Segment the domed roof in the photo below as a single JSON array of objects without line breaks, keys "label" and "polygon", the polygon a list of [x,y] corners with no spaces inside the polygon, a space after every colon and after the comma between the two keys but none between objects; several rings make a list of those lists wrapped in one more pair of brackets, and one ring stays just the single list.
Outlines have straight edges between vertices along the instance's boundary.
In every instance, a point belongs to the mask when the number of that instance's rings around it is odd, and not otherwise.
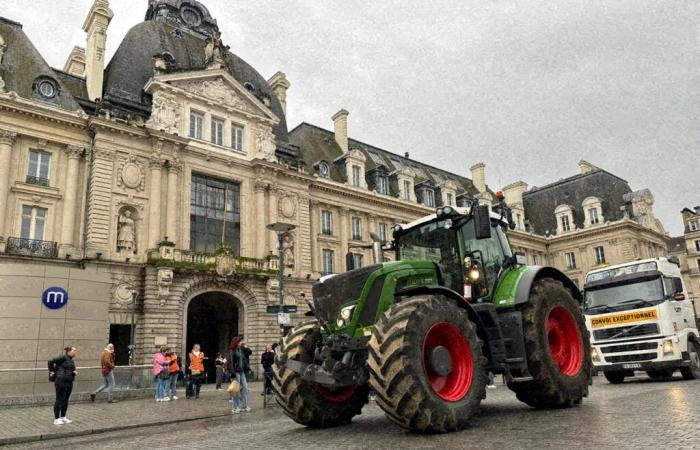
[{"label": "domed roof", "polygon": [[[110,102],[115,115],[130,113],[149,117],[151,109],[151,96],[144,92],[144,86],[154,75],[154,55],[168,53],[173,56],[172,72],[202,70],[206,69],[205,56],[206,39],[218,33],[218,26],[205,7],[195,0],[151,0],[146,16],[146,21],[135,26],[127,33],[105,71],[105,78],[103,90],[103,99]],[[286,118],[278,98],[264,77],[242,59],[226,50],[225,57],[229,71],[234,78],[249,89],[251,93],[260,99],[266,97],[270,99],[269,109],[281,120],[274,130],[278,143],[288,143]]]}]

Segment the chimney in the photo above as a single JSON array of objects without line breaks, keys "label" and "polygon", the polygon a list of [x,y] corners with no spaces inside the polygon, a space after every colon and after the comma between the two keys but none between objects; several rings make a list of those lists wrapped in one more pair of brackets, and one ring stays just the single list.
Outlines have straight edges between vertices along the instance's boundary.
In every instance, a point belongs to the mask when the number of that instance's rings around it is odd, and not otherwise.
[{"label": "chimney", "polygon": [[505,198],[506,204],[510,206],[515,205],[522,205],[523,201],[523,194],[527,189],[528,185],[523,181],[518,181],[504,187],[502,190],[504,194]]},{"label": "chimney", "polygon": [[286,74],[278,70],[268,82],[271,87],[275,93],[281,103],[282,109],[285,115],[287,114],[286,103],[286,99],[287,91],[291,84],[289,82],[286,77]]},{"label": "chimney", "polygon": [[578,164],[580,169],[581,174],[585,174],[590,172],[598,168],[585,160],[580,160]]},{"label": "chimney", "polygon": [[332,116],[332,120],[334,121],[334,127],[335,139],[338,144],[341,148],[344,154],[348,152],[348,138],[347,123],[347,119],[349,112],[344,109],[342,109]]},{"label": "chimney", "polygon": [[110,9],[108,0],[95,0],[83,25],[83,29],[87,34],[87,45],[85,53],[85,74],[89,99],[93,101],[102,97],[107,29],[114,14]]},{"label": "chimney", "polygon": [[696,206],[694,207],[695,213],[696,215],[700,215],[700,206]]},{"label": "chimney", "polygon": [[63,71],[72,75],[80,77],[83,77],[85,73],[86,60],[85,49],[76,45],[72,50],[64,66]]},{"label": "chimney", "polygon": [[472,181],[474,185],[479,192],[486,192],[485,173],[485,165],[483,162],[479,162],[471,167],[470,169],[472,176]]}]

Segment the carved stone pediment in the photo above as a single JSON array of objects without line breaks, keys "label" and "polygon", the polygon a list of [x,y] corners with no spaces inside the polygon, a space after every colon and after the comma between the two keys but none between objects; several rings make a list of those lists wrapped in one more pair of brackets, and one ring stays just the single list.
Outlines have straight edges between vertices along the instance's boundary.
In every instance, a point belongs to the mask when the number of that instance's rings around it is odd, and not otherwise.
[{"label": "carved stone pediment", "polygon": [[230,87],[230,85],[220,78],[216,78],[203,81],[199,80],[184,80],[171,83],[174,86],[183,90],[212,101],[223,106],[232,107],[241,111],[245,111],[257,109],[248,101],[243,99],[240,94]]}]

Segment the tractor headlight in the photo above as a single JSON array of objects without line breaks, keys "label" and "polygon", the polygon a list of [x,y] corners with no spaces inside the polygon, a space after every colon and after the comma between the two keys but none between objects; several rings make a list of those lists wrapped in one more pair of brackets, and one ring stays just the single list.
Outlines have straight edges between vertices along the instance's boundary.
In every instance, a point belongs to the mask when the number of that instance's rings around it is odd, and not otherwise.
[{"label": "tractor headlight", "polygon": [[451,206],[447,206],[443,208],[443,214],[448,216],[452,215],[455,211],[454,210]]},{"label": "tractor headlight", "polygon": [[667,339],[663,341],[663,354],[665,355],[674,353],[674,349],[672,340],[668,339]]},{"label": "tractor headlight", "polygon": [[440,218],[444,215],[444,208],[440,207],[436,209],[436,215],[439,219]]},{"label": "tractor headlight", "polygon": [[596,348],[594,347],[592,347],[590,352],[591,358],[593,362],[600,362],[600,356]]},{"label": "tractor headlight", "polygon": [[342,319],[338,319],[336,323],[336,324],[339,328],[344,326],[345,324],[343,320]]},{"label": "tractor headlight", "polygon": [[477,269],[479,268],[473,268],[469,270],[468,276],[471,281],[475,282],[479,280],[480,276],[480,271]]},{"label": "tractor headlight", "polygon": [[336,323],[338,327],[342,327],[347,326],[351,319],[356,305],[351,305],[341,309],[339,316]]}]

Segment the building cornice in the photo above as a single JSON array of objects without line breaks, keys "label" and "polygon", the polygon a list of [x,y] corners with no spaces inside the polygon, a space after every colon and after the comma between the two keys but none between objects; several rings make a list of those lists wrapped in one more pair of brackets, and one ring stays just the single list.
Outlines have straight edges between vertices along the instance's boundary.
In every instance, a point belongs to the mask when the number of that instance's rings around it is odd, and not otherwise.
[{"label": "building cornice", "polygon": [[81,109],[74,111],[68,111],[57,107],[47,103],[22,98],[15,92],[4,93],[0,91],[0,111],[6,111],[26,116],[33,119],[37,119],[77,128],[86,128],[89,116]]}]

